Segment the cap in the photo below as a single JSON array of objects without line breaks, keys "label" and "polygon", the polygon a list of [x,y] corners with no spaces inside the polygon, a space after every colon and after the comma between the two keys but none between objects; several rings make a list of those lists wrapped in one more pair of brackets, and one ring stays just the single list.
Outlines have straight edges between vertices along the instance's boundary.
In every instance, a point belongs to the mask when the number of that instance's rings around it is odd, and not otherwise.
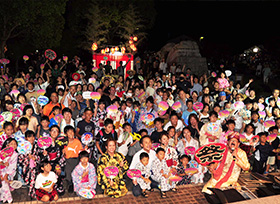
[{"label": "cap", "polygon": [[219,96],[226,96],[226,93],[223,91],[219,93]]}]

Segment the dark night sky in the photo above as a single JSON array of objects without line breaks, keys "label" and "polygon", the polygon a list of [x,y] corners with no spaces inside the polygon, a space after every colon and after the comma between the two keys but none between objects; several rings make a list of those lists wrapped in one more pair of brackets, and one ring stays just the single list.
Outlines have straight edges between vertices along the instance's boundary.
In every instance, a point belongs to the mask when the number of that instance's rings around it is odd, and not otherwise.
[{"label": "dark night sky", "polygon": [[150,49],[158,50],[169,40],[183,34],[191,37],[196,40],[198,40],[200,36],[204,36],[204,42],[215,43],[229,46],[234,52],[239,52],[249,47],[254,45],[266,43],[272,39],[278,38],[277,42],[280,42],[279,38],[280,34],[280,28],[279,2],[216,2],[218,1],[212,2],[206,1],[202,2],[164,1],[156,1],[155,6],[157,13],[154,29],[149,34]]}]

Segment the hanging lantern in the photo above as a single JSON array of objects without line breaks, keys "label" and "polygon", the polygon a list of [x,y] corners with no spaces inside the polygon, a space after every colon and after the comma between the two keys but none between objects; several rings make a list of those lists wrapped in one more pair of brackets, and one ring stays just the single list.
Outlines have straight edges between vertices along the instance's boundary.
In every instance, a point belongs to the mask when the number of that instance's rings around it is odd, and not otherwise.
[{"label": "hanging lantern", "polygon": [[133,51],[136,51],[137,49],[135,45],[133,44],[131,44],[130,47]]},{"label": "hanging lantern", "polygon": [[98,47],[97,43],[93,43],[91,47],[92,50],[95,51],[96,51]]},{"label": "hanging lantern", "polygon": [[115,49],[115,51],[118,51],[119,49],[120,48],[116,46]]},{"label": "hanging lantern", "polygon": [[133,44],[133,40],[129,40],[129,44]]},{"label": "hanging lantern", "polygon": [[101,51],[102,54],[105,54],[105,50],[103,48]]},{"label": "hanging lantern", "polygon": [[109,52],[111,50],[108,48],[109,47],[105,48],[105,52]]},{"label": "hanging lantern", "polygon": [[130,36],[130,39],[133,40],[133,36]]},{"label": "hanging lantern", "polygon": [[133,39],[135,42],[138,40],[137,36],[134,36]]},{"label": "hanging lantern", "polygon": [[115,52],[115,48],[112,47],[111,49],[111,53],[114,54]]}]

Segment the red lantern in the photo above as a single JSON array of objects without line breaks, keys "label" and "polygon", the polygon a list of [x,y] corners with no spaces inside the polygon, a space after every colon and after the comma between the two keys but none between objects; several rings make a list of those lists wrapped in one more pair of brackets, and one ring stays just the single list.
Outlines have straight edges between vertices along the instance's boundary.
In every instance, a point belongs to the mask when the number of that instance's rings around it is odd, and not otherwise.
[{"label": "red lantern", "polygon": [[129,44],[133,44],[133,40],[129,40]]},{"label": "red lantern", "polygon": [[137,36],[134,36],[133,39],[135,41],[139,40],[138,39]]},{"label": "red lantern", "polygon": [[109,52],[111,50],[108,48],[109,47],[105,48],[105,52]]},{"label": "red lantern", "polygon": [[114,54],[115,52],[115,48],[112,47],[111,49],[111,53]]},{"label": "red lantern", "polygon": [[103,48],[101,51],[102,54],[105,54],[105,50]]},{"label": "red lantern", "polygon": [[92,50],[95,51],[96,51],[98,47],[97,43],[93,43],[91,47]]}]

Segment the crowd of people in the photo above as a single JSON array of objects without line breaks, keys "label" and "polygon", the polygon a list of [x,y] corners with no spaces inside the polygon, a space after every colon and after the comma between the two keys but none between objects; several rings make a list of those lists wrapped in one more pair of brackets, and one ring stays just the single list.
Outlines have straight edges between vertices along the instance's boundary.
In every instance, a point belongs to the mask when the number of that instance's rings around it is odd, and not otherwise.
[{"label": "crowd of people", "polygon": [[[280,158],[278,154],[280,125],[280,108],[279,90],[275,89],[270,97],[256,96],[256,91],[249,86],[255,81],[251,79],[245,84],[233,80],[224,72],[227,67],[220,67],[218,72],[209,72],[197,77],[190,68],[173,64],[169,67],[164,59],[137,59],[134,68],[138,71],[130,70],[126,71],[126,64],[121,64],[114,71],[109,62],[93,67],[92,63],[85,64],[76,56],[71,60],[65,59],[48,60],[44,55],[36,54],[23,63],[24,71],[15,74],[12,67],[6,65],[2,70],[2,77],[0,77],[1,123],[0,148],[3,150],[10,147],[14,150],[8,160],[1,157],[0,164],[1,184],[0,201],[12,203],[11,184],[14,180],[18,180],[29,189],[27,196],[45,202],[56,200],[67,191],[79,193],[83,188],[95,193],[96,185],[100,186],[105,195],[116,198],[125,195],[128,191],[126,182],[133,182],[133,195],[149,197],[149,192],[158,187],[162,198],[166,198],[168,191],[177,191],[177,185],[208,182],[202,191],[210,194],[208,187],[219,187],[227,185],[236,185],[241,170],[257,172],[266,175],[271,171],[279,170]],[[227,145],[229,153],[224,158],[219,166],[213,163],[206,167],[196,162],[193,153],[186,152],[186,147],[192,147],[196,150],[210,143],[221,143]],[[125,179],[128,169],[139,169],[142,175],[136,179],[129,180]],[[118,175],[110,179],[104,172],[105,168],[111,166],[118,167]],[[51,144],[46,148],[40,148],[36,141],[44,137],[51,137]],[[19,146],[24,140],[31,143],[31,151],[19,151]],[[90,99],[85,96],[84,92],[99,92],[99,98]],[[83,136],[88,133],[93,134],[93,140],[89,143],[84,143]],[[44,94],[48,99],[45,104],[38,101]],[[185,171],[193,166],[198,170],[191,173]],[[205,174],[212,174],[211,179],[207,182]],[[170,179],[175,176],[180,177],[180,181]],[[12,112],[11,118],[7,112]]]}]

